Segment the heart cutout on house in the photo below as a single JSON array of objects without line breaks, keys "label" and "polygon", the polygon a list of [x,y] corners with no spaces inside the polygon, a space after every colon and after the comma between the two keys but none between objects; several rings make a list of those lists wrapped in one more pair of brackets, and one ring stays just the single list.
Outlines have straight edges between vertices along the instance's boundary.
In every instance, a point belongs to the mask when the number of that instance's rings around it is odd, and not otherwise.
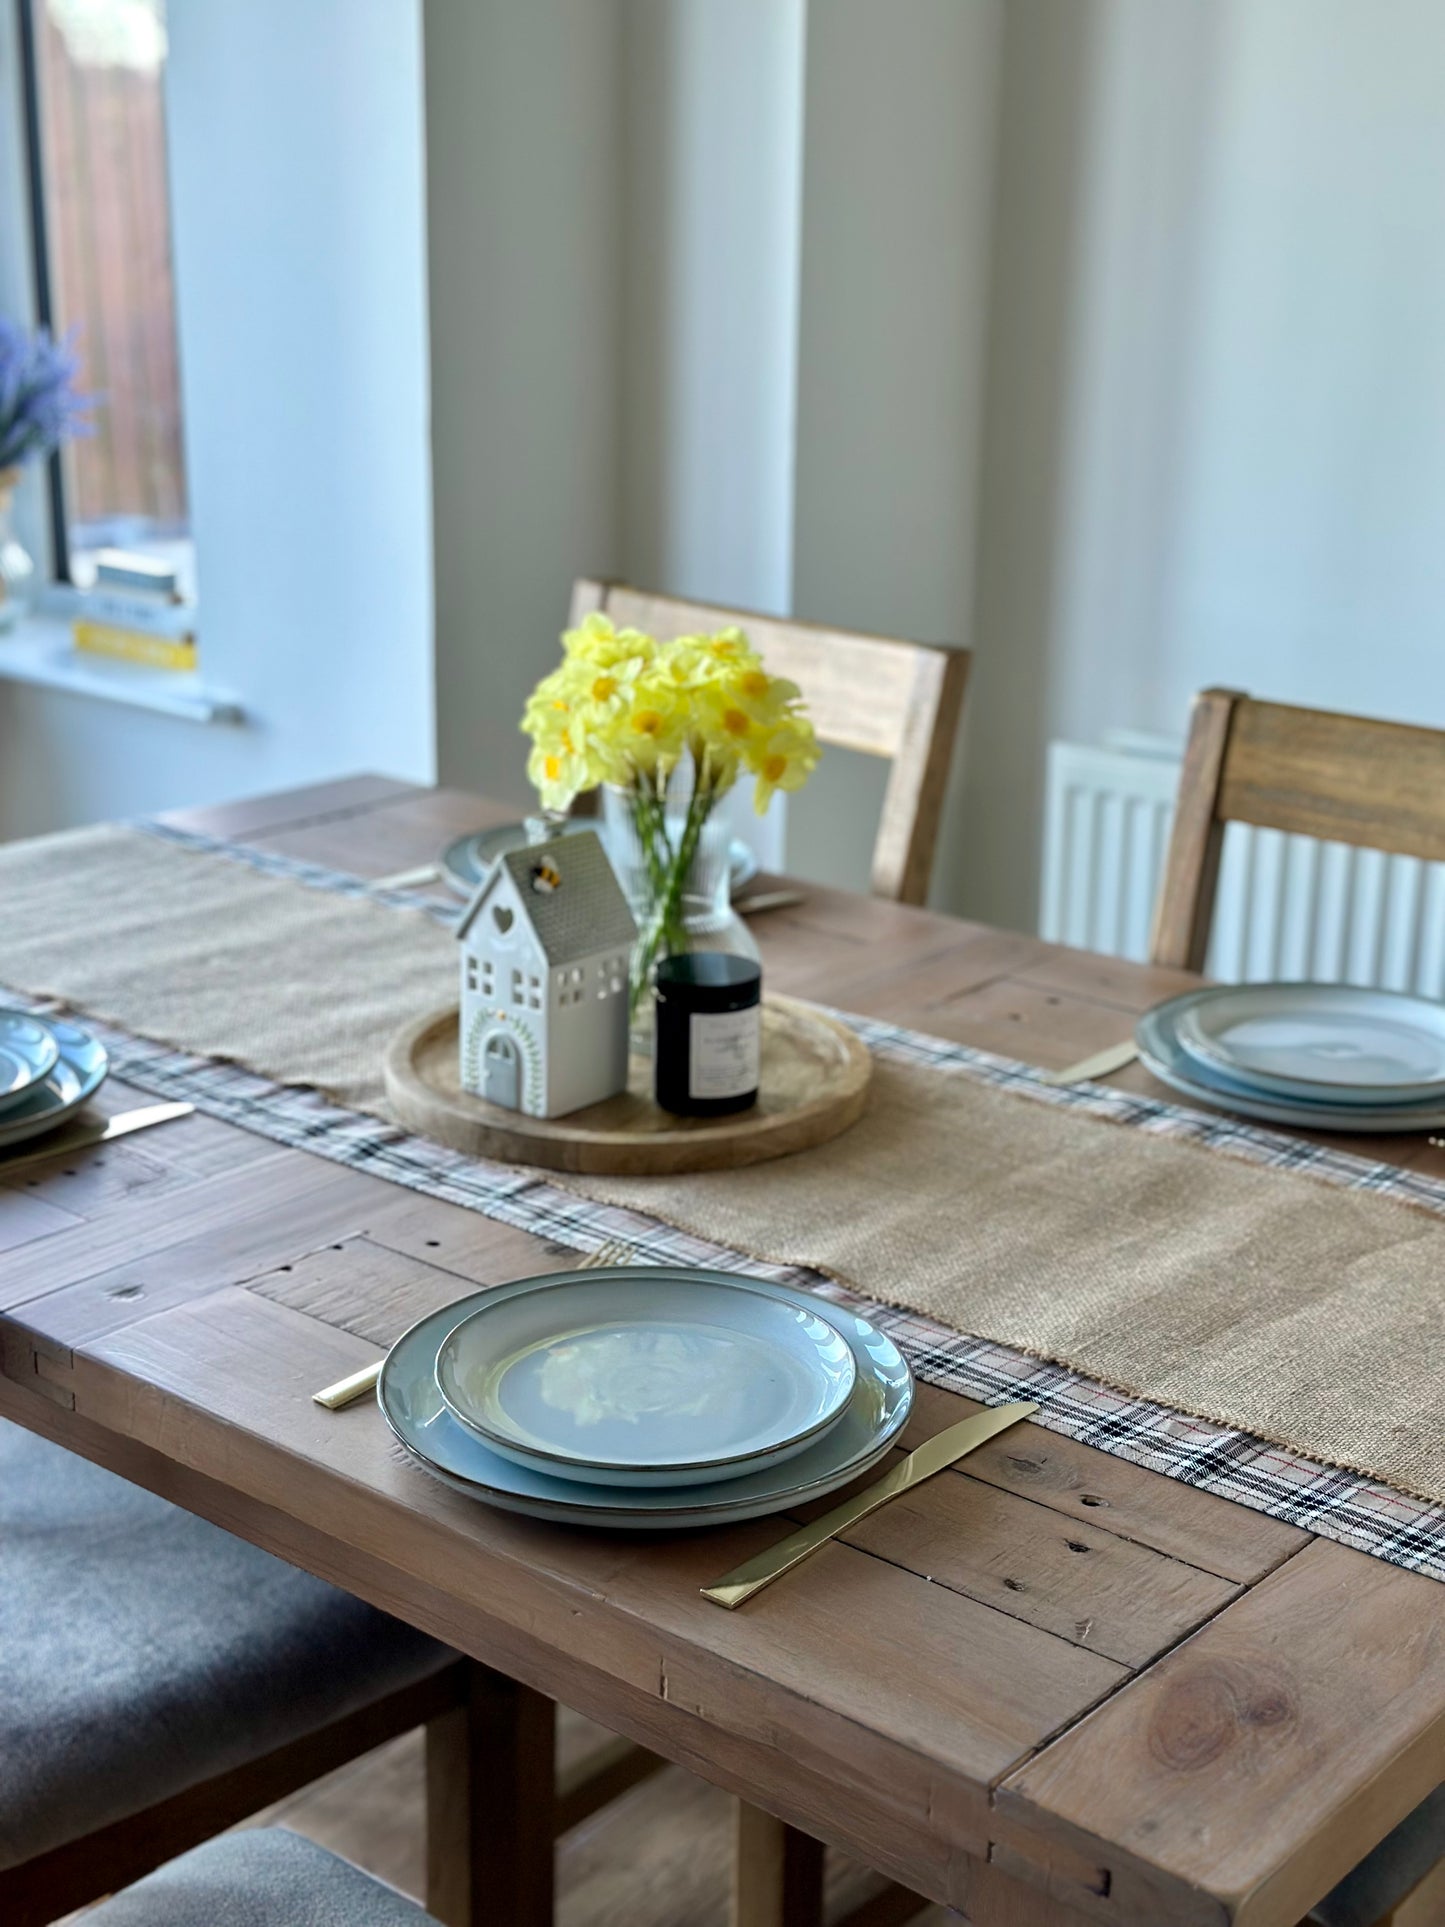
[{"label": "heart cutout on house", "polygon": [[493,918],[500,933],[504,935],[508,933],[514,921],[514,913],[513,909],[504,905],[495,905],[492,910]]}]

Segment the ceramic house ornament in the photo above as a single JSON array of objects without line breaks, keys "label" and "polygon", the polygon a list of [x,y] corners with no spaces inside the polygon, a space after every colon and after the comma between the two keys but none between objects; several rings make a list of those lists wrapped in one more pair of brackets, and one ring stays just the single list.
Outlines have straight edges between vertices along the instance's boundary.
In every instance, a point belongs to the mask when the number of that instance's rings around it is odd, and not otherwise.
[{"label": "ceramic house ornament", "polygon": [[597,833],[584,831],[506,853],[497,859],[471,899],[456,931],[461,948],[460,1079],[463,1089],[501,1107],[551,1119],[599,1102],[627,1087],[629,1014],[628,965],[637,927]]}]

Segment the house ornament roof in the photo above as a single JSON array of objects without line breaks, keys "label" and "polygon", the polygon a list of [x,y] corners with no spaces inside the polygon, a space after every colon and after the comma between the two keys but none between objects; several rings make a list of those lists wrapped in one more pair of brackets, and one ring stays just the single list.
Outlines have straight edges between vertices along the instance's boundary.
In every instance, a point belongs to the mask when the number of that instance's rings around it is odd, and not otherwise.
[{"label": "house ornament roof", "polygon": [[596,832],[589,830],[501,854],[479,885],[456,928],[458,939],[465,938],[504,873],[512,878],[522,908],[550,965],[562,965],[607,949],[627,951],[636,937],[636,926],[620,884]]}]

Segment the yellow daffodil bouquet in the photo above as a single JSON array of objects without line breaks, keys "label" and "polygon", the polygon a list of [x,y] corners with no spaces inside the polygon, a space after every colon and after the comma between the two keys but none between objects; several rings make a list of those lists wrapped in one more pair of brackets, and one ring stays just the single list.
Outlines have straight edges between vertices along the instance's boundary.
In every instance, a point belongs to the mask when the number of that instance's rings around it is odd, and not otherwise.
[{"label": "yellow daffodil bouquet", "polygon": [[762,814],[776,790],[797,791],[817,765],[819,747],[796,684],[769,674],[741,628],[661,642],[637,630],[616,628],[604,614],[594,614],[563,636],[564,661],[539,683],[525,707],[521,727],[534,743],[527,770],[548,812],[566,813],[578,793],[602,784],[625,801],[640,856],[641,890],[624,877],[641,927],[631,983],[634,1010],[660,956],[690,947],[683,925],[683,904],[703,834],[714,806],[745,771],[755,778],[756,809]]}]

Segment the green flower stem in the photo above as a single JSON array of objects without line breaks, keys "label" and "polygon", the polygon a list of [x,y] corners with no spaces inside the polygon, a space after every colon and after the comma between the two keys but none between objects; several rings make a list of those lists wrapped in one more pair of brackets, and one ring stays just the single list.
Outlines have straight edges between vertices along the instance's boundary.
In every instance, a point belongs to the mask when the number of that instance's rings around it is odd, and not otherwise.
[{"label": "green flower stem", "polygon": [[686,946],[682,907],[685,887],[695,859],[701,833],[718,795],[716,791],[700,783],[694,786],[676,849],[669,840],[666,824],[665,784],[652,791],[641,783],[632,793],[632,814],[647,873],[651,901],[633,954],[630,987],[630,1015],[635,1018],[641,997],[650,985],[659,955],[673,954]]}]

